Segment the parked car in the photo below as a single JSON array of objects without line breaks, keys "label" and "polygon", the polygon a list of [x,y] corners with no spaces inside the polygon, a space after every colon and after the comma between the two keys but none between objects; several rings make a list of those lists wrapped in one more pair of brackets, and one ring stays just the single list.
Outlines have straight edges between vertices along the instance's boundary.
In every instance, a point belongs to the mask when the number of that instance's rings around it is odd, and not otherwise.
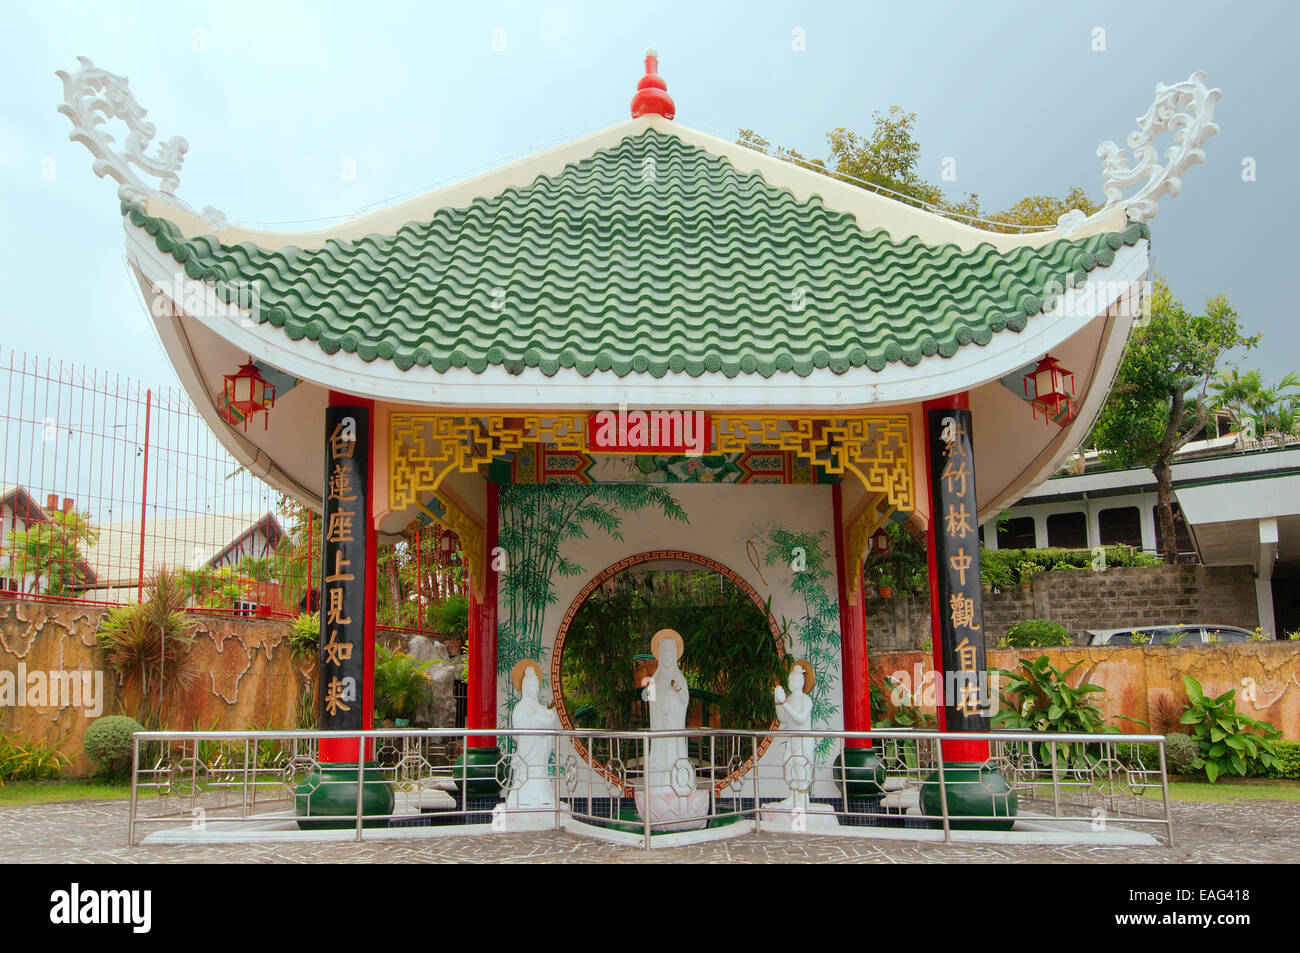
[{"label": "parked car", "polygon": [[1222,643],[1251,641],[1254,634],[1242,628],[1226,626],[1189,624],[1184,625],[1146,626],[1086,631],[1091,636],[1090,645],[1121,645],[1148,644],[1152,645]]}]

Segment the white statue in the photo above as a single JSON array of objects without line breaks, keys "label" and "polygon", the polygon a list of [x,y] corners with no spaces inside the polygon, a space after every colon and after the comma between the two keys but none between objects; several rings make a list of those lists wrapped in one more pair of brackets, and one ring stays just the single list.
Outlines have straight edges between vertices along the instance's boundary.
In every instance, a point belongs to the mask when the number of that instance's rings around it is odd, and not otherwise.
[{"label": "white statue", "polygon": [[[516,735],[516,749],[511,761],[511,777],[505,800],[505,813],[499,806],[493,811],[501,816],[500,823],[515,828],[553,825],[558,807],[555,796],[554,780],[548,774],[555,748],[555,737],[543,735]],[[541,699],[541,668],[535,660],[523,659],[516,664],[511,674],[512,683],[521,696],[511,712],[511,727],[522,730],[557,730],[562,727],[559,716],[553,705],[544,705]]]},{"label": "white statue", "polygon": [[[686,830],[706,826],[709,806],[709,791],[696,787],[695,770],[688,757],[687,738],[683,736],[651,739],[646,760],[645,788],[634,791],[637,811],[644,819],[648,808],[650,822],[657,830]],[[685,677],[678,665],[684,650],[683,638],[676,632],[667,628],[656,633],[651,640],[651,652],[658,662],[653,675],[646,678],[641,698],[649,704],[651,730],[684,732],[690,695]]]},{"label": "white statue", "polygon": [[[790,797],[770,806],[763,814],[767,821],[788,820],[794,829],[799,830],[812,823],[822,826],[839,826],[830,805],[810,802],[809,795],[814,779],[815,738],[810,735],[799,737],[787,737],[783,775],[791,792]],[[812,699],[808,693],[815,684],[815,674],[812,666],[806,659],[793,662],[787,681],[788,691],[778,684],[772,693],[781,730],[793,732],[810,732],[812,728]]]}]

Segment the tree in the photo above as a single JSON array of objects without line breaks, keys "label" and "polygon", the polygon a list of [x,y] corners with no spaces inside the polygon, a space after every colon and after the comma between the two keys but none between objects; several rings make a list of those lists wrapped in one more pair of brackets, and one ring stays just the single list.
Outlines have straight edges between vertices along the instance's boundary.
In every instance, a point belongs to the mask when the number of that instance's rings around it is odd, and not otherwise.
[{"label": "tree", "polygon": [[[38,523],[26,529],[11,529],[8,535],[9,572],[17,580],[23,581],[25,591],[38,592],[44,580],[44,593],[50,595],[70,595],[78,589],[85,580],[83,546],[93,546],[98,540],[99,532],[88,512],[51,512],[47,523]],[[30,584],[25,583],[30,576]]]},{"label": "tree", "polygon": [[1294,432],[1296,421],[1296,392],[1300,387],[1300,377],[1293,372],[1284,376],[1276,385],[1265,387],[1260,372],[1254,368],[1243,373],[1234,365],[1215,377],[1212,387],[1215,393],[1212,403],[1213,409],[1229,412],[1237,430],[1250,431],[1260,436],[1270,433],[1288,435]]},{"label": "tree", "polygon": [[1157,277],[1150,303],[1150,320],[1133,332],[1118,370],[1114,386],[1093,430],[1093,438],[1111,467],[1149,466],[1156,478],[1160,537],[1166,563],[1176,561],[1172,498],[1172,462],[1177,451],[1203,432],[1209,408],[1207,393],[1221,354],[1237,346],[1252,347],[1259,337],[1244,337],[1237,315],[1223,295],[1208,300],[1203,314],[1190,314],[1162,279]]},{"label": "tree", "polygon": [[[926,180],[918,171],[922,147],[913,134],[917,116],[894,104],[886,113],[874,112],[872,133],[863,137],[841,126],[826,135],[831,150],[828,160],[806,158],[796,150],[771,146],[770,142],[749,128],[739,130],[737,143],[773,157],[857,186],[868,187],[874,185],[893,193],[893,197],[908,204],[932,208],[939,213],[960,219],[979,218],[981,213],[978,195],[971,193],[961,200],[950,200],[940,187]],[[1088,199],[1083,189],[1075,186],[1061,200],[1041,195],[1025,197],[1007,210],[990,216],[991,231],[1014,231],[1016,226],[1053,226],[1061,215],[1076,208],[1090,215],[1100,207]]]}]

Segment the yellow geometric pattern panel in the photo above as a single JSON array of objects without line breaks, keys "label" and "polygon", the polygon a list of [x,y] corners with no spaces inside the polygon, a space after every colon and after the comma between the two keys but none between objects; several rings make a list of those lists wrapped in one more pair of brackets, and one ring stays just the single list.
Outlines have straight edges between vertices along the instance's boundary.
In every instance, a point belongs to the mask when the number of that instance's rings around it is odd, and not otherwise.
[{"label": "yellow geometric pattern panel", "polygon": [[[914,496],[910,418],[905,414],[872,414],[831,416],[712,414],[712,451],[716,453],[742,452],[755,444],[791,452],[797,460],[835,475],[856,477],[870,493],[882,493],[889,504],[901,511],[914,510]],[[422,494],[436,492],[449,472],[474,472],[487,463],[520,450],[527,444],[545,444],[560,450],[590,452],[586,415],[572,413],[555,415],[521,414],[458,415],[437,413],[396,413],[391,415],[390,500],[395,511],[419,504]]]}]

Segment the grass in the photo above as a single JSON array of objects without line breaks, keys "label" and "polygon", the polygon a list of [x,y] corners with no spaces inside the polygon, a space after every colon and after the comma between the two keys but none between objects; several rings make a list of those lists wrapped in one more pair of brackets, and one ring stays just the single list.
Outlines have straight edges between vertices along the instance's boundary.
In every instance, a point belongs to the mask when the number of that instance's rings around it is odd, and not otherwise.
[{"label": "grass", "polygon": [[114,782],[91,778],[56,781],[12,781],[0,786],[0,806],[23,805],[64,802],[81,800],[126,799],[130,798],[130,785],[128,781]]},{"label": "grass", "polygon": [[[1287,780],[1265,779],[1225,779],[1213,784],[1203,781],[1170,780],[1170,796],[1173,801],[1209,802],[1227,802],[1241,800],[1282,800],[1300,802],[1300,782]],[[1159,787],[1145,789],[1145,796],[1160,799],[1161,793]]]}]

